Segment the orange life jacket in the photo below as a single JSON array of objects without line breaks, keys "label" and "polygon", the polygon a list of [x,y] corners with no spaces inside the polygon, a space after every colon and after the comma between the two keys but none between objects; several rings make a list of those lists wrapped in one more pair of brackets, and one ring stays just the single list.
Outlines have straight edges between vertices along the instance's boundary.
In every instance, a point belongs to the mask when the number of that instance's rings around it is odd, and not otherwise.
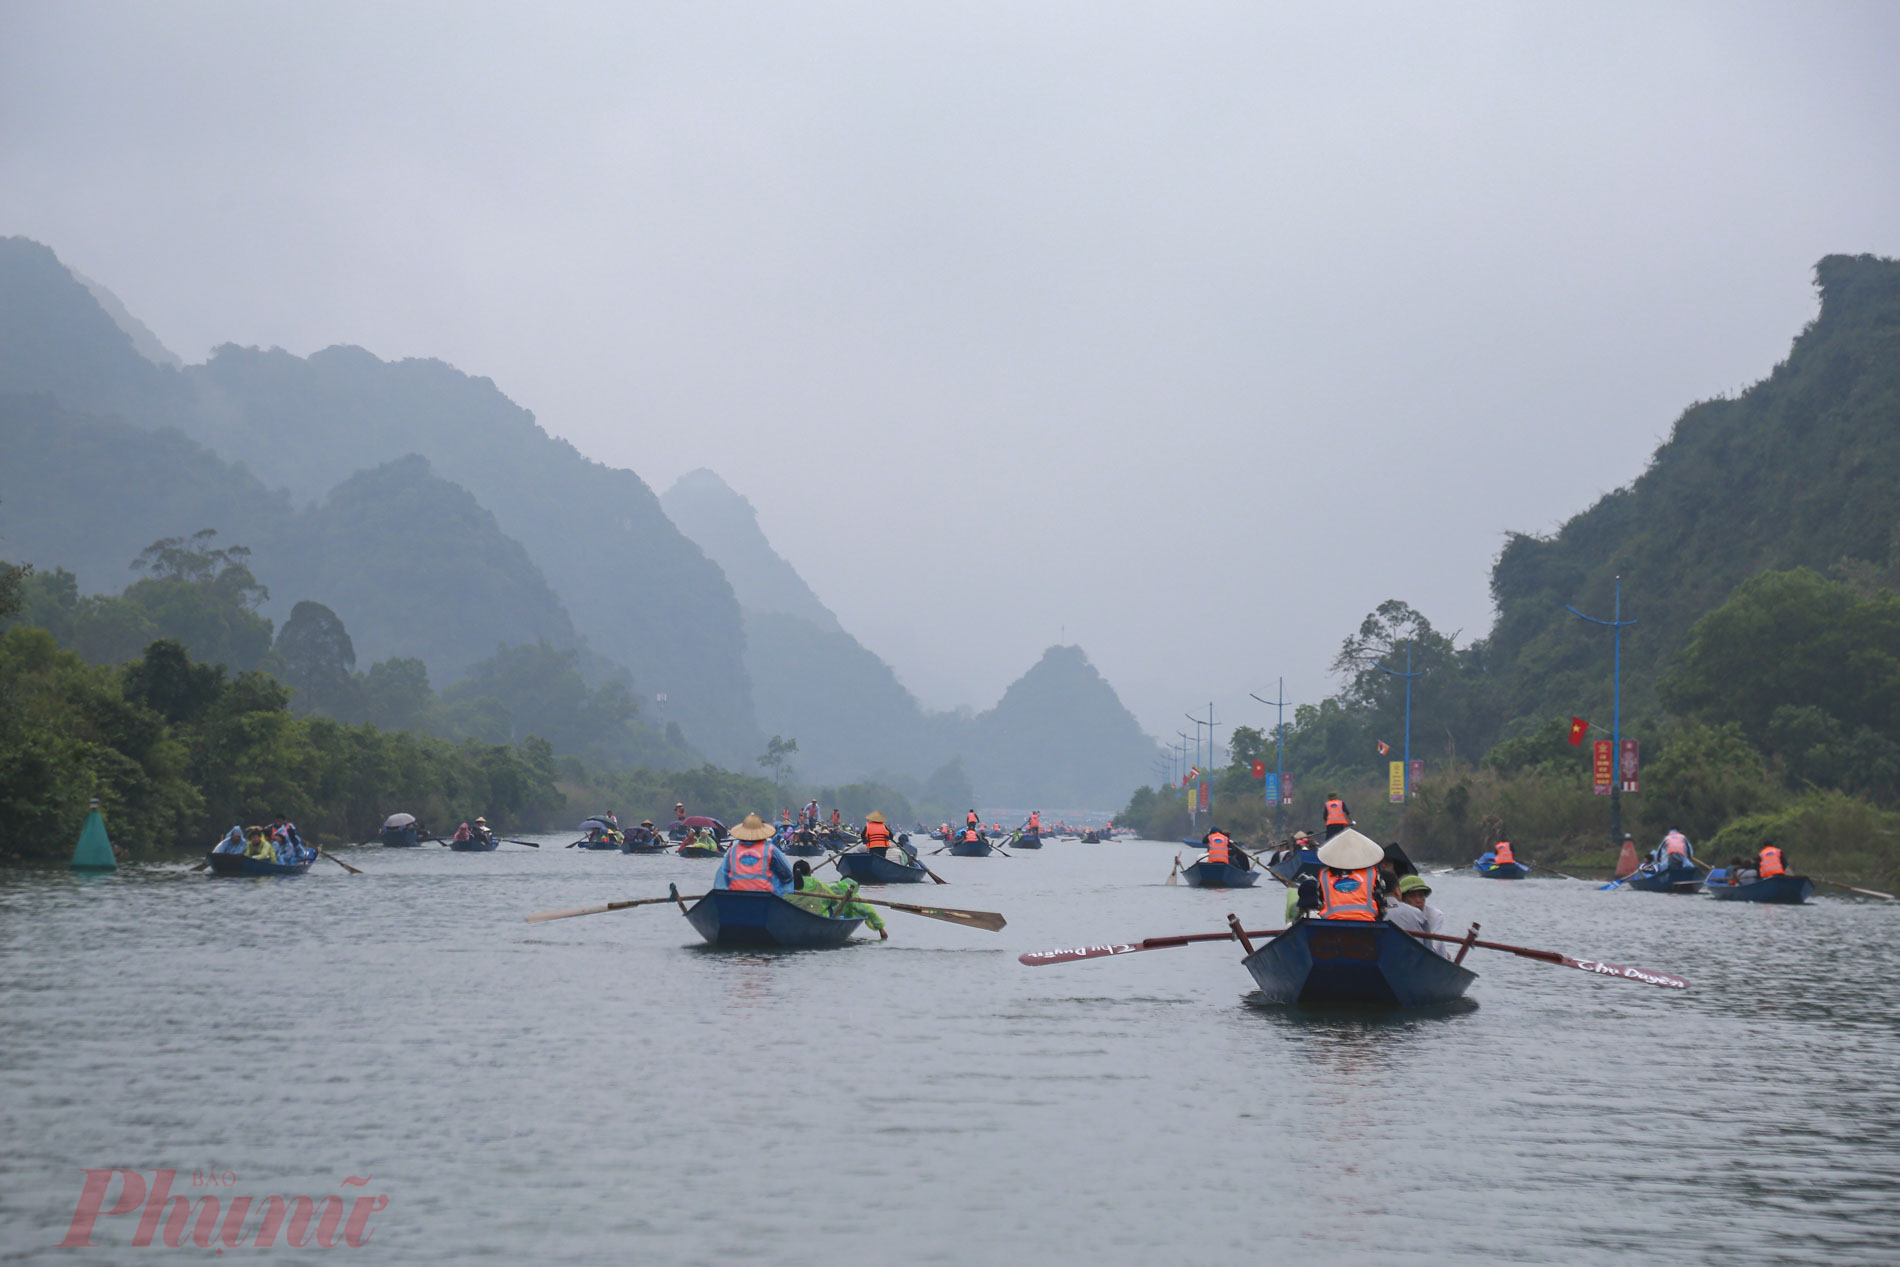
[{"label": "orange life jacket", "polygon": [[1322,905],[1313,913],[1316,918],[1376,921],[1379,917],[1376,890],[1377,872],[1375,868],[1346,871],[1326,867],[1321,869],[1318,878]]},{"label": "orange life jacket", "polygon": [[972,827],[976,826],[978,822],[978,817],[975,811],[971,809],[966,816],[966,825]]},{"label": "orange life jacket", "polygon": [[1229,838],[1218,832],[1210,834],[1206,842],[1207,854],[1207,861],[1224,865],[1229,862]]},{"label": "orange life jacket", "polygon": [[735,842],[729,853],[729,888],[733,890],[770,892],[774,889],[770,868],[770,841]]},{"label": "orange life jacket", "polygon": [[871,850],[880,850],[890,847],[894,842],[887,824],[872,822],[865,825],[862,838],[864,846]]},{"label": "orange life jacket", "polygon": [[1511,844],[1506,841],[1500,841],[1495,845],[1494,858],[1494,865],[1503,865],[1515,863],[1513,850]]},{"label": "orange life jacket", "polygon": [[967,843],[975,843],[979,842],[981,838],[974,826],[966,828],[962,836],[962,840]]},{"label": "orange life jacket", "polygon": [[1678,832],[1672,832],[1664,839],[1665,855],[1670,857],[1679,856],[1686,857],[1688,852],[1688,841]]},{"label": "orange life jacket", "polygon": [[1350,820],[1347,814],[1343,801],[1336,799],[1325,801],[1325,824],[1329,826],[1340,825],[1349,825]]},{"label": "orange life jacket", "polygon": [[1785,874],[1785,869],[1781,848],[1773,846],[1764,846],[1758,853],[1758,870],[1760,877],[1764,879]]},{"label": "orange life jacket", "polygon": [[1040,821],[1039,814],[1032,813],[1029,820],[1030,832],[1040,833]]}]

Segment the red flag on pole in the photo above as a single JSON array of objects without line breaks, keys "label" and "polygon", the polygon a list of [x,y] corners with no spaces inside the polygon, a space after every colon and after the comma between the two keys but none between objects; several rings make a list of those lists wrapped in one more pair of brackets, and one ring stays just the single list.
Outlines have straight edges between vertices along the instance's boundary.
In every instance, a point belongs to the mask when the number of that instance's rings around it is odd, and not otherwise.
[{"label": "red flag on pole", "polygon": [[1389,753],[1389,745],[1383,741],[1377,741],[1377,750],[1380,755],[1385,755]]},{"label": "red flag on pole", "polygon": [[1571,746],[1580,746],[1588,729],[1588,724],[1584,719],[1573,716],[1570,723],[1568,741]]},{"label": "red flag on pole", "polygon": [[1265,774],[1264,760],[1255,760],[1252,764],[1252,777],[1257,778],[1264,778]]}]

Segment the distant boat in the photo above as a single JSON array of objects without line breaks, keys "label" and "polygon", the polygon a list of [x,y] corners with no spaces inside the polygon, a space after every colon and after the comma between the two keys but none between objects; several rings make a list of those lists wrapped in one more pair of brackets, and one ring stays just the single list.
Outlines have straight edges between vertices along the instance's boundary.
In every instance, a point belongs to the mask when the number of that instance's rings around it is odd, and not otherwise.
[{"label": "distant boat", "polygon": [[1472,864],[1472,868],[1478,875],[1488,878],[1509,880],[1525,878],[1529,874],[1530,868],[1529,864],[1514,861],[1509,863],[1500,864],[1495,862],[1495,852],[1487,852]]},{"label": "distant boat", "polygon": [[1203,888],[1237,888],[1250,887],[1256,884],[1260,875],[1260,871],[1202,860],[1181,866],[1180,874],[1189,886]]},{"label": "distant boat", "polygon": [[1385,921],[1301,919],[1243,960],[1266,1002],[1283,1004],[1415,1007],[1448,1002],[1462,997],[1478,976],[1432,951],[1417,939]]},{"label": "distant boat", "polygon": [[381,841],[385,847],[416,847],[420,845],[419,827],[415,816],[407,813],[396,813],[386,819],[380,830]]},{"label": "distant boat", "polygon": [[1659,870],[1639,870],[1628,877],[1626,882],[1630,888],[1642,891],[1684,894],[1694,893],[1703,887],[1702,875],[1693,864]]},{"label": "distant boat", "polygon": [[664,852],[671,848],[671,842],[657,831],[636,827],[625,833],[620,846],[621,853],[630,854],[650,854]]},{"label": "distant boat", "polygon": [[716,889],[707,893],[685,913],[690,924],[711,945],[726,947],[822,948],[843,945],[864,922],[860,917],[833,917],[813,911],[771,892]]},{"label": "distant boat", "polygon": [[842,877],[856,880],[861,884],[920,883],[929,879],[924,867],[912,857],[909,865],[892,862],[884,852],[850,852],[839,855],[837,866]]},{"label": "distant boat", "polygon": [[480,832],[472,830],[468,838],[460,840],[450,839],[448,848],[457,852],[484,852],[493,851],[498,848],[499,838],[488,832]]},{"label": "distant boat", "polygon": [[1301,878],[1317,877],[1321,868],[1315,849],[1286,850],[1285,855],[1269,863],[1268,868],[1276,877],[1289,884],[1296,883]]},{"label": "distant boat", "polygon": [[1008,842],[1008,846],[1013,849],[1040,849],[1043,845],[1043,839],[1041,834],[1036,832],[1025,832]]},{"label": "distant boat", "polygon": [[950,844],[949,849],[953,856],[972,857],[988,856],[994,848],[987,839],[980,839],[976,841],[966,841],[958,838]]},{"label": "distant boat", "polygon": [[253,858],[243,854],[224,854],[215,852],[209,855],[211,873],[220,876],[278,876],[301,875],[309,871],[313,860],[292,864],[284,864],[269,860]]},{"label": "distant boat", "polygon": [[1705,889],[1712,898],[1724,901],[1739,901],[1781,904],[1803,904],[1812,896],[1813,882],[1809,877],[1787,874],[1733,884],[1728,882],[1726,869],[1717,869],[1709,873]]}]

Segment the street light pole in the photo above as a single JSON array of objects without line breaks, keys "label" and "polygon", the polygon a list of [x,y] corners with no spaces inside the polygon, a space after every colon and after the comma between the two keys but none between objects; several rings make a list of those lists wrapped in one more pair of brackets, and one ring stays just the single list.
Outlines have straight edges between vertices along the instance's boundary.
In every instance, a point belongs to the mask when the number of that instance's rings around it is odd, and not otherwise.
[{"label": "street light pole", "polygon": [[1276,731],[1276,752],[1275,829],[1277,834],[1284,834],[1284,805],[1285,801],[1284,778],[1284,708],[1288,702],[1284,700],[1284,680],[1282,676],[1278,681],[1277,695],[1282,697],[1273,701],[1264,700],[1256,694],[1250,693],[1251,697],[1264,704],[1277,708]]},{"label": "street light pole", "polygon": [[1568,605],[1566,609],[1574,615],[1591,623],[1612,628],[1613,632],[1613,718],[1611,804],[1611,842],[1614,847],[1622,844],[1622,831],[1620,810],[1621,760],[1620,733],[1620,636],[1622,628],[1638,621],[1621,619],[1620,578],[1619,574],[1615,579],[1615,598],[1614,619],[1607,621],[1589,616]]},{"label": "street light pole", "polygon": [[1198,804],[1198,784],[1204,781],[1208,789],[1208,811],[1211,823],[1212,819],[1212,772],[1215,762],[1215,737],[1214,706],[1211,700],[1209,706],[1209,718],[1204,722],[1190,714],[1184,715],[1197,726],[1196,734],[1198,747],[1199,727],[1205,725],[1208,729],[1208,738],[1206,750],[1207,768],[1203,770],[1197,782],[1196,795],[1196,803]]}]

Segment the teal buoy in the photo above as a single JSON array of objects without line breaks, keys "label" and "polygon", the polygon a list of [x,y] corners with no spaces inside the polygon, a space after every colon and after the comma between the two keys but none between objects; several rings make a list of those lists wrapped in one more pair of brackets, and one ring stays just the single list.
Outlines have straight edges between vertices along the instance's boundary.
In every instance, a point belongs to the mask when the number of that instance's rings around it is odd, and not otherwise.
[{"label": "teal buoy", "polygon": [[98,799],[93,797],[89,812],[81,831],[71,863],[71,868],[87,870],[116,870],[117,863],[98,806]]}]

